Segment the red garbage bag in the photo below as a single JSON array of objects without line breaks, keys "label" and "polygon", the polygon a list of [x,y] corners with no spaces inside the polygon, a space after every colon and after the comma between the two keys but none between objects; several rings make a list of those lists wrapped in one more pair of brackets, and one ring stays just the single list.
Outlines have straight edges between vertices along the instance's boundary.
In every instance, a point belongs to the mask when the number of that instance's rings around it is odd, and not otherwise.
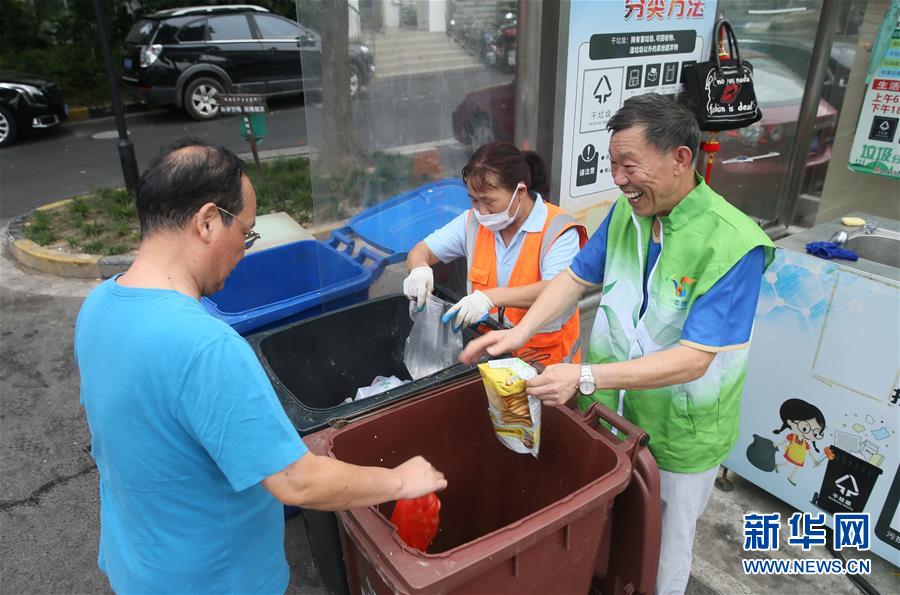
[{"label": "red garbage bag", "polygon": [[405,500],[398,500],[391,517],[391,522],[397,527],[400,538],[408,545],[425,552],[437,534],[440,520],[440,500],[434,492],[418,498]]}]

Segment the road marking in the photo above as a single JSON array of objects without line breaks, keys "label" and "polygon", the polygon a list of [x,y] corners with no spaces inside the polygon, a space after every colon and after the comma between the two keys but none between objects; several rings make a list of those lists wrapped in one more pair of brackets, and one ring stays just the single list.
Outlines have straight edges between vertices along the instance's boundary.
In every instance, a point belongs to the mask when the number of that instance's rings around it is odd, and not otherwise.
[{"label": "road marking", "polygon": [[91,138],[97,140],[106,140],[118,138],[118,133],[115,129],[110,131],[104,131],[93,134]]}]

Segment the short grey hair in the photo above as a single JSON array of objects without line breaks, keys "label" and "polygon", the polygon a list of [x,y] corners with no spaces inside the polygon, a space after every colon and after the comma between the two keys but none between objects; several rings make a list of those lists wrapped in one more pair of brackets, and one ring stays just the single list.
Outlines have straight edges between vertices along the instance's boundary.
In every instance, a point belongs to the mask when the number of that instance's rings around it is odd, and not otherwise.
[{"label": "short grey hair", "polygon": [[607,128],[612,134],[637,126],[643,127],[644,139],[661,153],[675,149],[680,146],[686,146],[692,151],[693,159],[697,157],[700,139],[700,130],[696,119],[692,112],[669,97],[654,92],[630,97],[608,122]]}]

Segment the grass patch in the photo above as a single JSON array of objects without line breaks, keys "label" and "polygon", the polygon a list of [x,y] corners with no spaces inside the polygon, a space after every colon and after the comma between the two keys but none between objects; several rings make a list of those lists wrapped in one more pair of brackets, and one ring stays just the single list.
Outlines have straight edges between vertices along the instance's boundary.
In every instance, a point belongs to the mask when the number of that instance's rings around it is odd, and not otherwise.
[{"label": "grass patch", "polygon": [[257,196],[257,215],[261,215],[284,211],[300,224],[308,224],[312,218],[313,200],[311,192],[309,160],[304,157],[269,160],[261,163],[262,178],[257,173],[252,163],[248,163],[247,172]]},{"label": "grass patch", "polygon": [[65,207],[44,211],[39,211],[24,225],[24,235],[41,246],[57,246],[76,252],[105,255],[126,253],[136,247],[139,241],[139,228],[133,195],[124,189],[101,188],[88,195],[73,198]]},{"label": "grass patch", "polygon": [[40,245],[46,245],[57,240],[57,234],[55,230],[50,216],[45,211],[38,211],[26,225],[24,229],[24,233],[27,238]]},{"label": "grass patch", "polygon": [[[422,184],[428,179],[423,176],[412,177],[412,157],[377,153],[339,177],[327,178],[311,174],[309,160],[305,157],[279,159],[261,162],[261,177],[251,163],[246,170],[257,193],[257,215],[284,211],[302,225],[327,223],[345,218],[397,194]],[[35,213],[24,225],[24,236],[40,245],[76,252],[100,255],[125,254],[136,250],[141,239],[134,198],[130,192],[120,188],[100,188],[87,195],[73,198],[65,207]]]}]

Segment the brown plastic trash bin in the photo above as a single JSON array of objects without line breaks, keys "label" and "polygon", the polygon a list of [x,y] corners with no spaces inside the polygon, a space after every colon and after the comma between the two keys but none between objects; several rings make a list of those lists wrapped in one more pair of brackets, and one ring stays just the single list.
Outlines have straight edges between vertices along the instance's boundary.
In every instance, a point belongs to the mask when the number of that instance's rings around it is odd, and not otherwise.
[{"label": "brown plastic trash bin", "polygon": [[[654,592],[661,544],[661,511],[658,467],[649,449],[639,449],[632,460],[632,478],[626,489],[616,497],[597,560],[595,575],[590,591],[591,595],[650,594]],[[604,427],[599,432],[613,436]]]},{"label": "brown plastic trash bin", "polygon": [[345,562],[352,593],[589,593],[603,538],[609,536],[606,526],[614,500],[633,480],[632,463],[645,452],[646,434],[606,409],[598,413],[629,436],[623,442],[599,431],[594,419],[565,408],[543,407],[542,435],[539,458],[513,453],[497,441],[488,415],[484,389],[480,377],[454,381],[343,427],[323,430],[304,438],[311,450],[359,465],[394,466],[420,453],[446,474],[450,487],[439,495],[442,502],[440,531],[426,554],[405,545],[389,520],[394,503],[339,513]]}]

